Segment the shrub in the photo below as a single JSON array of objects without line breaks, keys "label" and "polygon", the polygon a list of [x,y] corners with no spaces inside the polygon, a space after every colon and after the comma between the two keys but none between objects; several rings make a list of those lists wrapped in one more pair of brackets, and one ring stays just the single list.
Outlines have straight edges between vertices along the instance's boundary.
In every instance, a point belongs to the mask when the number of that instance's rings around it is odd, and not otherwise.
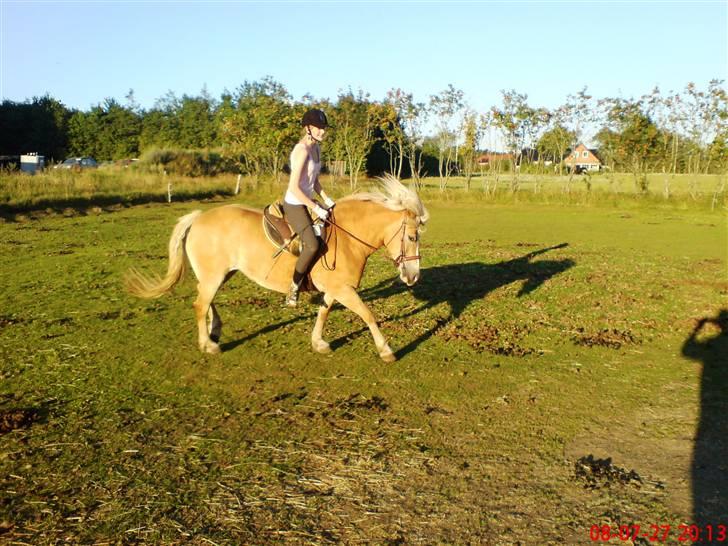
[{"label": "shrub", "polygon": [[150,149],[143,154],[141,161],[149,170],[182,176],[194,177],[213,176],[223,173],[231,173],[238,172],[235,163],[216,152],[209,151],[187,150],[157,149]]}]

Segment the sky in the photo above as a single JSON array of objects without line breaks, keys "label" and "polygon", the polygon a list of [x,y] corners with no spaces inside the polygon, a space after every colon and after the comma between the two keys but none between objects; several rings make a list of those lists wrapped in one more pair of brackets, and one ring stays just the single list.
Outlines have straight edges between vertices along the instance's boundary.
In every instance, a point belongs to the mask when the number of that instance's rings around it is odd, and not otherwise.
[{"label": "sky", "polygon": [[728,0],[699,1],[510,1],[270,1],[28,0],[0,0],[0,99],[20,102],[47,94],[71,108],[87,110],[111,97],[123,103],[131,89],[138,105],[147,109],[167,94],[198,96],[203,89],[216,98],[248,81],[256,81],[268,76],[283,84],[296,101],[306,94],[334,100],[340,92],[361,89],[380,101],[390,89],[400,88],[424,103],[451,84],[464,92],[466,102],[481,113],[500,103],[502,89],[527,94],[529,106],[555,108],[585,87],[594,97],[637,97],[659,86],[664,92],[682,90],[689,81],[705,89],[710,80],[728,77]]}]

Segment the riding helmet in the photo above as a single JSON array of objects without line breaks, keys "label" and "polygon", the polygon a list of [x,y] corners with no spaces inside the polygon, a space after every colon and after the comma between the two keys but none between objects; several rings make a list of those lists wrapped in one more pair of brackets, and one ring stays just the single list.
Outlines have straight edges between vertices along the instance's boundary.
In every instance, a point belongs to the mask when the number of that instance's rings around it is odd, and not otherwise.
[{"label": "riding helmet", "polygon": [[303,116],[301,123],[302,126],[313,126],[322,129],[329,127],[329,123],[325,114],[322,110],[318,109],[309,109]]}]

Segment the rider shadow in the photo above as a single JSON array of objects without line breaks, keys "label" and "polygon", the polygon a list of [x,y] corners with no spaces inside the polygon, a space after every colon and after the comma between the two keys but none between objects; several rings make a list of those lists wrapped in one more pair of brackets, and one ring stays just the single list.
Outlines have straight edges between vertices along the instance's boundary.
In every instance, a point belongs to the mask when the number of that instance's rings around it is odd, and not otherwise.
[{"label": "rider shadow", "polygon": [[[424,269],[421,280],[411,288],[405,287],[398,279],[385,281],[362,292],[363,299],[384,298],[410,290],[423,304],[416,309],[391,320],[399,320],[411,317],[445,302],[450,306],[449,320],[457,319],[471,303],[481,299],[498,288],[520,281],[525,281],[517,296],[521,297],[534,291],[551,278],[565,272],[576,264],[572,259],[532,261],[536,257],[550,251],[568,247],[568,242],[537,250],[515,259],[489,264],[477,262],[445,265]],[[422,343],[428,340],[443,323],[439,323],[394,353],[398,359],[413,351]]]},{"label": "rider shadow", "polygon": [[709,524],[717,529],[717,523],[725,523],[725,517],[728,512],[728,470],[726,466],[728,459],[728,399],[726,395],[728,391],[728,309],[722,309],[716,317],[704,318],[700,320],[682,347],[682,355],[702,363],[700,419],[695,440],[692,462],[693,522],[698,528],[703,536]]}]

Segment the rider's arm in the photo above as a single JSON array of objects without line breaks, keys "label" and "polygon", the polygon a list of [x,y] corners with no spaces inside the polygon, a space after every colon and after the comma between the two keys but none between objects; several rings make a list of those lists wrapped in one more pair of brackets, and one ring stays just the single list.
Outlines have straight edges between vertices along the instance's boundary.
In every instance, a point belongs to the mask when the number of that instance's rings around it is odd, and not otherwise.
[{"label": "rider's arm", "polygon": [[314,189],[322,199],[325,204],[326,204],[326,208],[331,208],[334,204],[334,200],[327,195],[320,184],[319,178],[317,175],[314,185]]}]

